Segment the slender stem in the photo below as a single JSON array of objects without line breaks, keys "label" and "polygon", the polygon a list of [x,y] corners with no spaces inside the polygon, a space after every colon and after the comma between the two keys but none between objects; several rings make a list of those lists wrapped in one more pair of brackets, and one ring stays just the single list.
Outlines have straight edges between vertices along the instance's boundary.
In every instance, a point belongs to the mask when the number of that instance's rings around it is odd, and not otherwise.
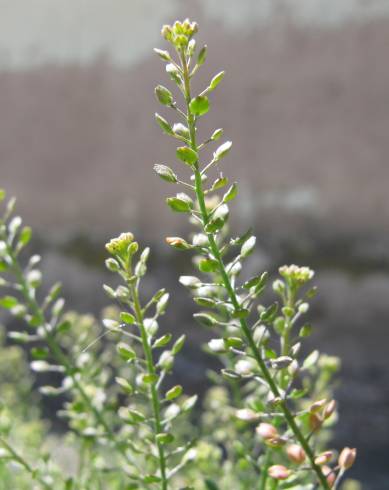
[{"label": "slender stem", "polygon": [[[325,490],[330,490],[328,483],[319,466],[315,464],[315,457],[312,450],[289,409],[269,371],[255,342],[251,331],[245,319],[241,318],[239,321],[243,333],[254,358],[273,395],[280,400],[280,406],[288,425],[303,448],[310,462],[311,467],[316,474],[319,481]],[[236,294],[229,277],[218,246],[213,233],[207,233],[210,250],[219,265],[219,271],[225,288],[232,304],[237,311],[241,308]],[[196,141],[196,137],[195,118],[191,112],[189,105],[191,100],[190,81],[187,59],[184,53],[181,53],[182,68],[184,83],[184,91],[187,108],[187,122],[190,135],[190,145],[193,150],[198,152],[198,147]],[[195,186],[195,190],[201,213],[203,222],[204,229],[209,220],[209,216],[206,206],[203,185],[198,161],[194,166]]]},{"label": "slender stem", "polygon": [[266,484],[268,476],[268,469],[270,465],[271,459],[271,452],[270,448],[266,448],[265,460],[262,466],[262,471],[260,477],[260,479],[259,490],[266,490]]},{"label": "slender stem", "polygon": [[0,437],[0,444],[9,452],[13,459],[19,463],[27,472],[31,474],[32,478],[36,480],[47,490],[51,490],[51,487],[39,476],[34,468],[30,466],[30,465],[7,441]]},{"label": "slender stem", "polygon": [[[157,385],[158,380],[151,382],[150,387],[152,406],[154,418],[155,440],[158,450],[161,479],[161,490],[168,490],[168,481],[166,467],[166,458],[163,445],[156,440],[156,435],[164,431],[163,430],[161,415],[161,407]],[[132,283],[129,285],[133,301],[133,307],[137,323],[140,330],[143,348],[146,360],[148,374],[153,376],[156,375],[156,369],[153,361],[152,350],[150,345],[148,335],[144,323],[144,317],[142,308],[140,302],[138,288]]]}]

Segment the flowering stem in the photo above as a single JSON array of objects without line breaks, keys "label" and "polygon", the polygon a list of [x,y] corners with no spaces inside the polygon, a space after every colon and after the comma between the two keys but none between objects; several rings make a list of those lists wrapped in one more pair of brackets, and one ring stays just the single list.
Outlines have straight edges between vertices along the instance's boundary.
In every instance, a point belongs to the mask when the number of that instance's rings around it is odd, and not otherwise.
[{"label": "flowering stem", "polygon": [[[286,420],[288,425],[303,448],[310,462],[311,468],[316,474],[319,482],[325,490],[330,490],[328,483],[319,466],[315,464],[315,456],[308,442],[296,422],[285,401],[281,396],[280,392],[268,369],[259,349],[256,344],[249,326],[244,318],[239,319],[241,329],[256,362],[273,395],[280,400],[280,407]],[[231,303],[236,311],[240,310],[240,305],[238,299],[229,277],[218,246],[213,233],[206,232],[205,228],[209,221],[209,214],[206,207],[205,198],[201,173],[198,160],[193,166],[195,181],[195,191],[201,214],[203,229],[207,236],[210,250],[218,264],[219,272]],[[184,52],[181,51],[182,72],[184,84],[184,93],[187,110],[187,122],[190,135],[190,148],[198,154],[199,148],[196,142],[196,136],[195,117],[192,113],[190,107],[191,98],[190,81],[190,77],[188,67],[188,60]]]},{"label": "flowering stem", "polygon": [[[166,458],[163,446],[157,439],[157,435],[163,432],[163,429],[161,419],[161,406],[158,391],[158,380],[153,380],[150,384],[150,390],[154,420],[154,426],[155,432],[154,436],[158,451],[160,471],[161,475],[161,490],[168,490],[168,481],[166,469]],[[133,303],[133,308],[136,320],[140,331],[143,349],[145,354],[148,374],[154,377],[156,374],[156,369],[153,360],[152,352],[147,332],[144,323],[144,314],[140,303],[138,287],[132,282],[128,281]]]}]

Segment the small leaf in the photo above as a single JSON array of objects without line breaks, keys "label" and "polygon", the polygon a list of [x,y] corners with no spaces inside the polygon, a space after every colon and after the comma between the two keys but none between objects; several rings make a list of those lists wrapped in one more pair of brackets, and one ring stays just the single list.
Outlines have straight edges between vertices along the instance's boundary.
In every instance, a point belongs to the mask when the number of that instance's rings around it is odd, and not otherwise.
[{"label": "small leaf", "polygon": [[157,339],[156,340],[153,345],[153,348],[160,348],[165,346],[171,341],[172,337],[172,335],[170,334],[166,334],[161,337]]},{"label": "small leaf", "polygon": [[156,112],[155,117],[157,122],[161,128],[165,133],[170,135],[174,135],[174,133],[171,126],[170,125],[164,118],[157,113]]},{"label": "small leaf", "polygon": [[171,92],[166,88],[161,85],[158,85],[155,89],[155,94],[157,99],[162,105],[171,106],[173,103],[173,96]]},{"label": "small leaf", "polygon": [[189,107],[192,114],[196,116],[201,116],[205,114],[209,111],[209,102],[208,97],[199,95],[190,101]]},{"label": "small leaf", "polygon": [[132,394],[134,391],[134,389],[130,383],[125,379],[121,377],[116,377],[115,379],[116,383],[120,385],[127,394]]},{"label": "small leaf", "polygon": [[177,175],[168,167],[164,165],[159,164],[155,164],[157,165],[154,165],[154,169],[158,176],[162,179],[170,183],[177,183],[178,181]]},{"label": "small leaf", "polygon": [[204,45],[201,49],[198,55],[197,64],[200,66],[205,62],[207,54],[207,45]]},{"label": "small leaf", "polygon": [[175,212],[180,212],[185,213],[189,212],[192,208],[193,203],[192,205],[191,199],[189,202],[187,199],[183,199],[177,196],[178,197],[173,197],[167,198],[166,202],[167,202],[168,206]]},{"label": "small leaf", "polygon": [[190,148],[185,146],[186,147],[181,147],[177,148],[176,153],[178,159],[191,166],[191,165],[195,164],[198,160],[198,154],[194,150]]},{"label": "small leaf", "polygon": [[135,359],[136,358],[136,354],[134,350],[127,344],[123,342],[120,342],[117,346],[117,350],[121,358],[127,362]]},{"label": "small leaf", "polygon": [[27,226],[23,228],[20,234],[19,239],[18,248],[22,247],[26,245],[30,242],[32,235],[32,229],[28,226]]},{"label": "small leaf", "polygon": [[172,351],[173,355],[177,355],[182,349],[184,345],[186,339],[186,335],[184,334],[177,339],[172,348]]},{"label": "small leaf", "polygon": [[255,247],[256,241],[256,237],[254,236],[249,237],[244,243],[241,248],[241,252],[240,253],[242,257],[246,257],[250,255],[253,251]]},{"label": "small leaf", "polygon": [[128,312],[122,312],[121,311],[120,316],[121,321],[129,325],[135,324],[136,322],[134,315]]},{"label": "small leaf", "polygon": [[183,390],[182,386],[178,385],[175,386],[167,391],[165,395],[165,398],[170,401],[175,399],[181,395],[183,391]]},{"label": "small leaf", "polygon": [[206,258],[207,259],[203,259],[198,263],[198,267],[201,272],[209,273],[211,272],[215,272],[219,270],[219,265],[218,261],[214,259]]},{"label": "small leaf", "polygon": [[158,444],[162,444],[163,445],[172,443],[174,441],[174,437],[172,434],[168,433],[160,433],[156,435],[156,440]]},{"label": "small leaf", "polygon": [[222,71],[221,72],[214,76],[211,81],[209,86],[209,90],[214,90],[219,84],[224,77],[225,73],[226,72]]},{"label": "small leaf", "polygon": [[231,141],[227,141],[218,148],[217,149],[214,153],[213,156],[215,162],[219,161],[221,159],[227,155],[231,149],[232,143]]},{"label": "small leaf", "polygon": [[308,337],[311,335],[312,331],[312,327],[310,324],[306,324],[300,329],[299,334],[300,337]]},{"label": "small leaf", "polygon": [[211,314],[205,313],[197,313],[193,315],[196,321],[197,321],[202,325],[208,327],[210,327],[218,324],[218,322]]},{"label": "small leaf", "polygon": [[224,195],[222,200],[223,200],[224,203],[228,202],[232,200],[236,197],[238,192],[238,188],[236,183],[234,183]]},{"label": "small leaf", "polygon": [[220,175],[214,182],[210,190],[212,192],[221,188],[228,184],[228,178],[224,177],[223,176],[221,173]]},{"label": "small leaf", "polygon": [[197,401],[198,397],[197,395],[194,395],[186,399],[182,405],[182,410],[183,412],[191,410],[193,408]]},{"label": "small leaf", "polygon": [[5,309],[11,309],[18,305],[19,304],[17,299],[15,297],[11,296],[5,296],[2,298],[0,298],[0,307],[4,308]]}]

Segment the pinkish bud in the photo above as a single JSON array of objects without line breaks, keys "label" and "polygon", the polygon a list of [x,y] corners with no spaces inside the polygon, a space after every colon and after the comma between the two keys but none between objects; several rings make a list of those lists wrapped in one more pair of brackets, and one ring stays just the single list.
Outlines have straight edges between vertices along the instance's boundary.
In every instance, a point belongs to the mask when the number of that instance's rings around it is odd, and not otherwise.
[{"label": "pinkish bud", "polygon": [[357,452],[355,448],[353,448],[345,447],[341,452],[339,456],[338,461],[339,465],[342,470],[346,470],[350,468],[351,468],[355,461]]},{"label": "pinkish bud", "polygon": [[325,405],[327,402],[326,398],[321,400],[317,401],[310,405],[309,410],[311,413],[316,413],[320,411]]},{"label": "pinkish bud", "polygon": [[272,478],[278,480],[284,480],[288,478],[290,476],[291,472],[285,466],[281,465],[272,465],[268,470],[268,475]]},{"label": "pinkish bud", "polygon": [[332,488],[336,480],[336,475],[333,469],[328,466],[324,466],[321,468],[323,474],[326,478],[328,485]]},{"label": "pinkish bud", "polygon": [[290,461],[296,464],[301,464],[305,461],[306,455],[303,449],[297,444],[292,444],[287,447],[286,453]]},{"label": "pinkish bud", "polygon": [[324,465],[328,463],[332,460],[333,456],[333,452],[331,451],[325,451],[315,458],[315,464],[320,466]]},{"label": "pinkish bud", "polygon": [[192,247],[183,239],[179,237],[167,237],[166,240],[167,244],[175,248],[182,250],[186,250]]},{"label": "pinkish bud", "polygon": [[256,429],[257,434],[262,438],[265,439],[269,439],[274,438],[279,436],[278,432],[276,428],[270,424],[266,423],[260,423],[258,427]]},{"label": "pinkish bud", "polygon": [[334,413],[337,407],[337,403],[335,400],[331,400],[325,408],[324,411],[324,418],[327,419]]}]

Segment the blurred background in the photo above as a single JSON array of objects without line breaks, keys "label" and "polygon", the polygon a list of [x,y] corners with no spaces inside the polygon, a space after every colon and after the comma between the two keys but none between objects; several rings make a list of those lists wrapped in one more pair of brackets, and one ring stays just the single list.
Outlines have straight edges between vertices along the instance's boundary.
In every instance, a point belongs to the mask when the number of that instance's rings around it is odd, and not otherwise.
[{"label": "blurred background", "polygon": [[190,316],[191,301],[178,285],[177,275],[191,271],[187,256],[172,252],[164,243],[164,236],[184,234],[188,226],[161,204],[171,190],[153,175],[153,163],[173,163],[174,147],[154,123],[153,114],[159,109],[152,92],[156,83],[169,84],[163,65],[152,52],[152,47],[164,45],[160,37],[160,25],[188,16],[200,23],[199,41],[209,44],[209,57],[196,82],[200,91],[213,74],[225,68],[227,76],[212,98],[213,110],[203,121],[202,135],[220,126],[234,143],[223,172],[240,183],[241,196],[233,207],[233,227],[237,234],[253,224],[260,244],[250,264],[254,269],[275,271],[280,264],[293,262],[314,267],[320,292],[312,310],[315,332],[310,342],[329,354],[340,355],[343,362],[338,391],[341,419],[334,444],[358,446],[360,455],[352,476],[363,481],[363,489],[382,490],[388,487],[389,425],[389,161],[389,0],[150,0],[50,0],[0,0],[0,185],[18,197],[19,212],[35,230],[34,249],[43,255],[47,282],[62,279],[70,308],[97,313],[108,302],[101,290],[101,282],[107,280],[103,265],[105,241],[117,232],[130,230],[153,247],[152,275],[148,288],[167,286],[174,293],[175,311],[171,311],[169,328],[189,331],[189,343],[179,369],[195,388],[203,386],[207,358],[196,346],[209,335],[194,324]]}]

